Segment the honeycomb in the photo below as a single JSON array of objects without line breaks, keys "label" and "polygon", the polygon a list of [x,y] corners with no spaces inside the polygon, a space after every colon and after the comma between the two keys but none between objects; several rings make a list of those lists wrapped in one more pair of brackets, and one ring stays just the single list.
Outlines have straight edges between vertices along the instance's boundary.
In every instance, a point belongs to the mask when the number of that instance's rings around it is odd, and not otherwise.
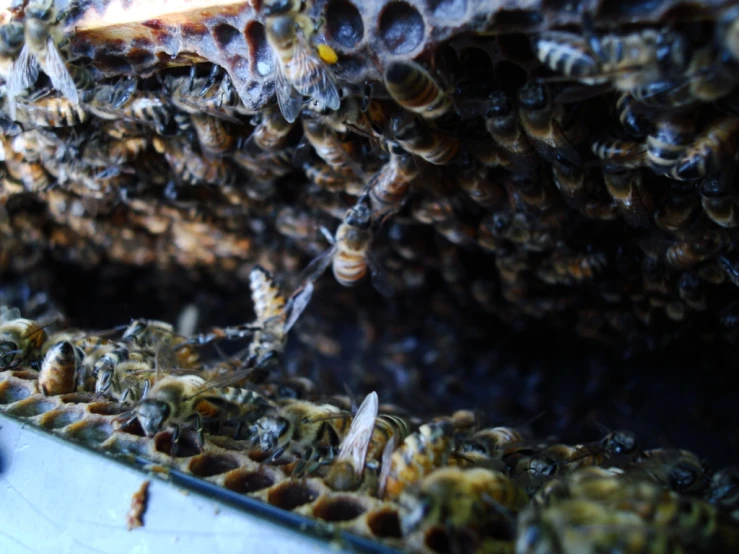
[{"label": "honeycomb", "polygon": [[[735,542],[735,471],[696,468],[697,455],[675,448],[647,449],[613,461],[598,439],[583,439],[583,429],[603,412],[632,424],[635,402],[668,404],[668,389],[685,400],[663,410],[679,420],[687,402],[706,439],[720,434],[722,460],[735,455],[737,433],[729,382],[715,376],[733,360],[739,307],[735,168],[739,149],[739,11],[727,1],[587,2],[483,2],[478,0],[245,2],[223,0],[51,2],[50,40],[32,41],[47,2],[10,2],[0,14],[1,137],[2,149],[0,303],[20,307],[24,317],[93,329],[117,327],[128,315],[175,321],[186,304],[197,306],[199,320],[181,335],[238,328],[261,301],[244,294],[257,264],[291,292],[316,287],[310,304],[294,327],[277,371],[255,368],[247,387],[275,403],[283,402],[280,378],[311,376],[307,400],[320,405],[344,386],[356,394],[377,391],[383,402],[398,402],[414,431],[461,408],[479,408],[494,425],[524,420],[521,442],[478,463],[468,454],[481,423],[453,430],[453,447],[428,474],[410,482],[406,496],[390,499],[366,481],[357,492],[335,491],[325,482],[331,463],[303,472],[304,450],[272,458],[236,425],[207,425],[203,449],[190,431],[176,438],[170,428],[148,438],[136,420],[120,425],[139,400],[116,401],[79,382],[76,391],[47,396],[39,384],[40,351],[0,370],[0,410],[113,455],[141,457],[379,541],[416,552],[534,551],[532,540],[547,551],[647,550],[641,539],[656,536],[682,551],[730,551]],[[501,474],[531,497],[520,512],[497,503],[451,502],[435,511],[432,493],[452,477],[471,489],[476,465]],[[523,371],[490,345],[510,343],[519,357],[534,356],[532,345],[571,345],[590,365],[575,375],[535,360]],[[339,237],[367,207],[372,214],[358,274],[336,268],[348,246]],[[556,444],[626,473],[590,474],[577,459],[555,460],[546,476],[517,463],[549,456]],[[604,487],[622,479],[634,497],[610,508],[577,487],[591,477]],[[661,503],[705,514],[718,531],[698,530],[696,520],[649,519],[649,506]],[[191,370],[206,376],[216,367],[255,365],[230,346]],[[685,355],[685,375],[612,362]],[[277,48],[277,23],[288,18],[297,47],[289,56]],[[633,529],[634,539],[576,532],[599,524]],[[260,341],[244,332],[230,342],[259,353]],[[325,267],[326,251],[332,254],[334,276],[311,270]],[[573,532],[557,537],[538,532],[549,525]],[[344,421],[351,420],[350,404],[339,402]],[[691,474],[696,486],[682,484],[680,470]],[[21,70],[36,63],[38,71],[29,80]],[[56,67],[43,49],[61,53]],[[570,491],[550,502],[548,490]],[[651,392],[634,392],[652,378]],[[683,448],[684,432],[670,439]]]}]

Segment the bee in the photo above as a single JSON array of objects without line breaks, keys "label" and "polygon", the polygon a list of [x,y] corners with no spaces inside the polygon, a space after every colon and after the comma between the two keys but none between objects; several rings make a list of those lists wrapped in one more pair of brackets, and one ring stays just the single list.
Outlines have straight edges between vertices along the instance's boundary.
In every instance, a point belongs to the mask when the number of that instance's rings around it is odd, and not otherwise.
[{"label": "bee", "polygon": [[615,105],[618,118],[622,127],[627,133],[636,138],[641,138],[646,136],[648,132],[648,123],[640,112],[635,99],[629,92],[621,92],[618,97]]},{"label": "bee", "polygon": [[325,482],[334,490],[354,490],[360,485],[365,466],[368,450],[377,418],[379,403],[377,393],[372,391],[362,402],[353,418],[348,431],[342,441],[338,453],[332,462],[331,468],[325,478]]},{"label": "bee", "polygon": [[389,63],[385,69],[384,74],[385,85],[391,97],[402,107],[420,115],[426,119],[437,119],[452,112],[453,106],[449,96],[426,70],[416,63],[398,60]]},{"label": "bee", "polygon": [[69,341],[63,341],[55,344],[48,349],[42,361],[38,379],[39,387],[45,396],[54,396],[74,392],[81,388],[80,377],[81,373],[79,369],[82,364],[82,358],[84,354]]},{"label": "bee", "polygon": [[137,349],[143,350],[148,349],[153,351],[160,347],[176,349],[176,358],[177,366],[182,369],[196,369],[199,359],[197,352],[187,344],[186,338],[176,334],[173,326],[166,322],[155,320],[134,320],[124,331],[120,341],[124,344],[133,346]]},{"label": "bee", "polygon": [[688,229],[695,219],[695,215],[700,211],[698,200],[693,194],[670,194],[665,197],[661,206],[654,214],[654,220],[658,227],[669,232],[680,232]]},{"label": "bee", "polygon": [[321,162],[307,161],[303,166],[303,170],[308,180],[320,188],[332,192],[346,192],[350,194],[357,192],[361,192],[364,186],[361,181],[357,178],[354,170],[349,165],[333,168],[327,164]]},{"label": "bee", "polygon": [[333,75],[326,65],[311,49],[308,39],[313,30],[313,24],[309,17],[300,13],[300,3],[293,0],[268,0],[263,6],[267,41],[275,54],[277,64],[275,84],[278,103],[283,116],[289,123],[293,123],[300,114],[304,95],[315,101],[319,109],[339,110],[341,103],[339,90]]},{"label": "bee", "polygon": [[707,302],[704,287],[701,286],[701,280],[697,273],[693,272],[684,272],[681,276],[678,282],[678,292],[681,299],[689,308],[698,311],[703,311],[707,309]]},{"label": "bee", "polygon": [[709,502],[717,506],[721,509],[732,514],[736,520],[736,511],[739,507],[739,471],[734,465],[717,471],[712,476],[710,488],[707,498]]},{"label": "bee", "polygon": [[557,154],[556,159],[552,164],[552,178],[555,185],[568,203],[574,207],[579,207],[584,205],[587,199],[591,196],[592,187],[592,180],[588,178],[584,169],[575,165],[570,163],[564,156]]},{"label": "bee", "polygon": [[592,279],[603,272],[606,268],[608,264],[607,256],[603,252],[581,253],[576,254],[568,253],[561,250],[553,253],[551,259],[552,266],[556,274],[563,278],[567,282],[582,282]]},{"label": "bee", "polygon": [[7,58],[14,58],[17,56],[24,44],[24,35],[25,29],[23,24],[17,21],[10,21],[0,26],[0,56]]},{"label": "bee", "polygon": [[680,180],[690,180],[699,179],[717,173],[726,162],[732,160],[739,145],[739,118],[732,116],[713,121],[694,140],[690,146],[686,148],[669,173],[671,177]]},{"label": "bee", "polygon": [[[349,287],[357,285],[369,270],[373,284],[380,293],[390,297],[392,292],[389,282],[385,280],[384,271],[379,263],[370,251],[373,235],[371,227],[372,217],[368,194],[359,199],[355,205],[346,212],[344,219],[331,239],[333,246],[313,260],[306,268],[301,277],[301,281],[314,282],[331,264],[334,276],[341,285]],[[326,231],[327,239],[330,235]]]},{"label": "bee", "polygon": [[535,167],[538,161],[530,144],[521,126],[517,111],[507,95],[501,91],[496,91],[489,96],[484,117],[487,131],[492,137],[504,150],[516,168],[529,171]]},{"label": "bee", "polygon": [[399,498],[404,489],[413,484],[418,483],[427,475],[438,468],[445,466],[456,448],[453,425],[449,420],[441,420],[423,425],[416,432],[407,436],[397,450],[392,453],[385,480],[381,484],[387,498],[391,500]]},{"label": "bee", "polygon": [[408,152],[417,156],[429,163],[436,165],[446,165],[452,162],[460,151],[460,141],[456,138],[442,133],[425,125],[421,120],[409,114],[399,113],[390,117],[390,125],[392,134],[399,145]]},{"label": "bee", "polygon": [[510,449],[523,442],[523,436],[518,430],[508,427],[495,427],[478,430],[462,441],[458,450],[464,457],[462,461],[470,461],[476,465],[485,466],[497,466],[496,461],[500,461]]},{"label": "bee", "polygon": [[736,207],[736,200],[732,184],[733,172],[727,172],[704,178],[701,183],[700,188],[701,204],[705,213],[709,216],[712,221],[718,225],[725,228],[731,228],[736,227],[739,223],[739,216],[735,213]]},{"label": "bee", "polygon": [[206,114],[236,124],[241,124],[236,116],[242,106],[241,101],[228,74],[224,72],[220,66],[214,64],[208,76],[204,77],[196,77],[196,65],[192,66],[191,71],[188,77],[173,78],[169,75],[165,81],[165,87],[174,106],[186,113],[193,115],[198,114]]},{"label": "bee", "polygon": [[231,186],[236,180],[236,174],[233,169],[225,160],[218,158],[209,159],[194,151],[186,141],[171,139],[164,140],[159,137],[154,137],[153,144],[156,151],[163,154],[176,177],[180,182],[186,185],[199,185],[206,184],[224,186]]},{"label": "bee", "polygon": [[592,152],[599,158],[611,164],[617,165],[623,168],[635,168],[643,166],[645,161],[646,148],[643,143],[634,141],[625,141],[605,136],[596,139],[592,142],[591,147]]},{"label": "bee", "polygon": [[218,328],[207,334],[194,336],[184,344],[207,344],[217,339],[224,338],[234,340],[249,336],[253,336],[247,351],[248,357],[246,365],[251,368],[268,369],[279,363],[290,330],[308,305],[313,292],[312,282],[307,282],[293,293],[290,298],[286,299],[271,273],[257,264],[249,274],[250,287],[256,318],[251,324],[226,328]]},{"label": "bee", "polygon": [[575,150],[563,129],[551,101],[551,93],[545,86],[534,81],[531,81],[518,91],[518,114],[523,131],[538,154],[550,162],[556,161],[558,154],[572,164],[579,167],[583,164],[579,153]]},{"label": "bee", "polygon": [[130,414],[125,414],[125,419],[131,420],[137,419],[146,435],[150,437],[167,428],[172,429],[172,443],[176,445],[180,437],[180,426],[193,426],[197,433],[198,443],[201,449],[204,443],[203,422],[237,421],[248,424],[260,417],[271,404],[255,392],[243,389],[224,388],[223,383],[233,380],[233,376],[227,375],[227,379],[207,381],[198,375],[165,375],[152,386]]},{"label": "bee", "polygon": [[[136,403],[145,397],[152,384],[158,376],[159,371],[152,357],[143,355],[137,352],[132,352],[119,349],[108,354],[102,358],[98,368],[95,387],[96,394],[112,399],[120,403]],[[119,354],[119,359],[115,360],[115,354]]]},{"label": "bee", "polygon": [[166,97],[159,93],[143,91],[138,91],[138,81],[134,79],[124,79],[115,84],[98,85],[91,100],[85,107],[97,117],[107,120],[121,119],[132,122],[142,123],[153,128],[157,134],[165,136],[172,135],[177,129],[174,109]]},{"label": "bee", "polygon": [[584,35],[558,31],[543,32],[535,39],[534,45],[538,59],[552,70],[587,85],[598,85],[610,82],[617,89],[626,91],[661,78],[682,74],[688,66],[690,53],[687,37],[673,31],[648,29],[624,35],[614,34],[596,35],[591,21],[587,17],[583,23]]},{"label": "bee", "polygon": [[18,111],[17,116],[18,122],[35,127],[69,127],[78,125],[87,120],[87,114],[79,105],[74,103],[64,96],[56,95],[48,95],[49,91],[42,91],[42,93],[18,100],[17,105]]},{"label": "bee", "polygon": [[40,351],[47,338],[45,326],[33,320],[21,318],[20,311],[16,308],[10,309],[4,306],[0,310],[0,369],[7,369],[12,368],[27,360],[36,356]]},{"label": "bee", "polygon": [[654,202],[653,197],[644,183],[642,170],[638,169],[631,170],[614,167],[604,167],[603,172],[603,177],[607,190],[618,208],[619,212],[627,223],[634,227],[645,227],[649,225],[654,208]]},{"label": "bee", "polygon": [[222,119],[206,114],[192,114],[190,118],[198,138],[200,146],[203,151],[213,155],[220,156],[224,155],[230,151],[234,147],[236,140],[227,125]]},{"label": "bee", "polygon": [[685,450],[661,449],[644,450],[636,460],[636,467],[642,470],[652,479],[674,491],[681,494],[702,494],[709,488],[709,481],[706,469],[698,457],[691,452]]},{"label": "bee", "polygon": [[330,166],[335,169],[339,169],[351,165],[353,170],[355,165],[350,155],[348,148],[351,148],[352,143],[348,142],[342,143],[334,133],[326,126],[317,120],[304,119],[303,124],[304,138],[313,148],[318,156]]},{"label": "bee", "polygon": [[[528,497],[522,489],[502,473],[483,468],[464,469],[453,467],[437,469],[422,480],[416,492],[404,491],[399,502],[407,509],[401,520],[401,526],[404,535],[418,528],[421,523],[427,526],[439,523],[453,529],[463,529],[472,526],[481,528],[503,515],[508,517],[519,512],[528,503]],[[509,533],[513,538],[513,529]]]},{"label": "bee", "polygon": [[711,259],[719,253],[724,248],[725,242],[721,234],[713,232],[707,232],[700,236],[692,238],[690,240],[677,242],[669,246],[665,254],[665,259],[670,266],[680,269],[688,269],[698,264]]},{"label": "bee", "polygon": [[74,105],[79,105],[79,95],[73,78],[67,68],[66,64],[57,47],[51,31],[62,20],[63,14],[57,13],[54,0],[30,0],[25,8],[24,44],[12,67],[8,82],[9,114],[15,120],[15,98],[35,83],[41,69],[48,76],[53,86]]},{"label": "bee", "polygon": [[401,209],[409,193],[411,184],[418,176],[418,170],[412,156],[396,146],[391,146],[389,160],[372,178],[368,186],[369,190],[369,196],[372,208],[371,218],[381,224]]},{"label": "bee", "polygon": [[647,162],[650,169],[659,176],[669,174],[679,161],[684,158],[685,151],[694,143],[695,124],[689,118],[672,116],[662,118],[656,121],[654,128],[647,137]]},{"label": "bee", "polygon": [[286,452],[299,456],[301,460],[299,467],[294,470],[293,474],[314,471],[322,462],[333,461],[342,440],[348,432],[353,419],[334,405],[328,404],[319,405],[299,400],[285,399],[278,402],[278,408],[258,419],[252,426],[250,432],[254,442],[263,453],[270,453],[270,459],[276,460]]},{"label": "bee", "polygon": [[282,148],[285,144],[291,131],[294,127],[294,124],[287,121],[282,115],[279,109],[272,107],[264,110],[253,119],[252,123],[256,125],[249,139],[254,142],[256,146],[263,150],[276,150]]},{"label": "bee", "polygon": [[719,256],[718,261],[726,276],[734,285],[739,286],[739,263],[733,260],[726,256]]}]

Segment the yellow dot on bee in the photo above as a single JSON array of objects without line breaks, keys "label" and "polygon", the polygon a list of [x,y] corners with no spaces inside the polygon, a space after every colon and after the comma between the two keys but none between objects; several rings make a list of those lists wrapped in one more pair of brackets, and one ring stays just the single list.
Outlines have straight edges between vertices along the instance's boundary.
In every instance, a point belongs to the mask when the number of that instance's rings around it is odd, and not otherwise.
[{"label": "yellow dot on bee", "polygon": [[319,44],[317,48],[320,59],[324,62],[328,64],[335,64],[338,60],[338,56],[334,49],[328,45],[324,44]]}]

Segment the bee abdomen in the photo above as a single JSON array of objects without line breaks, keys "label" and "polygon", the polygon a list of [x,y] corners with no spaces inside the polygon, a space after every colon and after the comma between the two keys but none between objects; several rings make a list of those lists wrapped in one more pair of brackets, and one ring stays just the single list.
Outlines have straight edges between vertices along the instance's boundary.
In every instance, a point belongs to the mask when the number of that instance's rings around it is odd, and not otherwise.
[{"label": "bee abdomen", "polygon": [[403,107],[428,119],[434,119],[442,116],[449,112],[452,106],[449,98],[430,75],[424,70],[414,64],[403,62],[392,62],[385,71],[385,81],[390,95]]}]

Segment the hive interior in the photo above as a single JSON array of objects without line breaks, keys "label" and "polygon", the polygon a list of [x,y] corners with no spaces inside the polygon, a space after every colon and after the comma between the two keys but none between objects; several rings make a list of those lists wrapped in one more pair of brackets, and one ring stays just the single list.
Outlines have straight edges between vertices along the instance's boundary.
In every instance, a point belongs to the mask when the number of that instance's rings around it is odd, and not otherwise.
[{"label": "hive interior", "polygon": [[[553,180],[551,155],[534,155],[536,168],[524,171],[505,155],[485,127],[490,96],[502,91],[513,104],[523,86],[541,76],[551,96],[578,88],[571,78],[560,84],[538,59],[531,40],[548,29],[582,32],[582,14],[561,2],[519,2],[493,8],[483,1],[308,2],[304,12],[320,23],[311,45],[328,44],[339,57],[329,68],[342,87],[344,105],[369,103],[387,117],[406,113],[389,95],[381,77],[391,62],[415,60],[443,85],[454,106],[447,118],[418,120],[428,133],[440,133],[461,151],[441,166],[413,154],[418,175],[398,212],[374,229],[372,248],[395,292],[384,300],[364,278],[355,289],[338,286],[328,270],[317,282],[313,301],[292,332],[280,375],[309,375],[318,385],[317,402],[347,386],[357,397],[376,389],[382,401],[411,407],[420,421],[464,408],[485,411],[486,425],[509,424],[574,443],[599,439],[603,426],[633,428],[646,446],[689,447],[718,467],[736,460],[737,419],[732,409],[731,383],[738,379],[718,372],[735,364],[736,288],[736,202],[732,160],[737,150],[737,131],[718,144],[720,168],[704,179],[678,180],[641,166],[636,208],[630,209],[607,188],[604,165],[590,149],[603,130],[630,139],[614,110],[618,95],[612,90],[556,105],[581,133],[573,145],[582,162],[586,193],[569,195]],[[302,124],[317,120],[308,114],[291,127],[278,150],[255,149],[249,138],[268,114],[275,114],[275,61],[258,4],[206,1],[175,6],[136,1],[76,3],[64,23],[69,42],[62,50],[71,63],[89,70],[95,82],[78,125],[52,127],[21,123],[23,133],[4,135],[2,254],[4,304],[20,307],[25,318],[64,314],[69,325],[105,330],[139,316],[175,321],[186,304],[198,307],[198,331],[252,320],[247,276],[256,263],[272,271],[286,293],[297,288],[301,269],[329,247],[318,228],[333,231],[391,157],[382,141],[397,139],[387,124],[380,124],[382,138],[354,132],[331,135],[346,156],[332,168],[303,137]],[[3,410],[109,452],[146,457],[285,508],[333,522],[356,514],[340,527],[414,550],[454,551],[456,538],[435,526],[401,537],[399,506],[355,493],[332,493],[318,477],[295,479],[278,466],[250,458],[243,444],[210,441],[202,455],[185,435],[178,459],[169,458],[167,432],[147,440],[135,426],[114,430],[113,420],[127,409],[91,396],[42,397],[31,370],[0,372]],[[672,27],[693,37],[694,49],[720,50],[718,18],[725,3],[663,2],[649,3],[588,2],[600,34]],[[222,154],[209,153],[196,119],[172,103],[173,87],[186,83],[194,66],[194,83],[204,83],[217,65],[216,86],[232,84],[238,101],[218,123],[235,142]],[[139,113],[106,121],[89,109],[100,89],[133,82],[138,92],[162,103],[165,123],[161,128]],[[737,119],[736,86],[714,101],[640,114],[652,124],[689,113],[698,119],[690,144],[717,118]],[[714,177],[728,179],[716,196],[706,188]],[[180,168],[187,161],[198,175],[191,179]],[[720,217],[710,210],[714,200],[723,202]],[[245,345],[225,344],[228,355]],[[22,19],[22,7],[5,17]],[[43,73],[35,88],[49,86]]]}]

